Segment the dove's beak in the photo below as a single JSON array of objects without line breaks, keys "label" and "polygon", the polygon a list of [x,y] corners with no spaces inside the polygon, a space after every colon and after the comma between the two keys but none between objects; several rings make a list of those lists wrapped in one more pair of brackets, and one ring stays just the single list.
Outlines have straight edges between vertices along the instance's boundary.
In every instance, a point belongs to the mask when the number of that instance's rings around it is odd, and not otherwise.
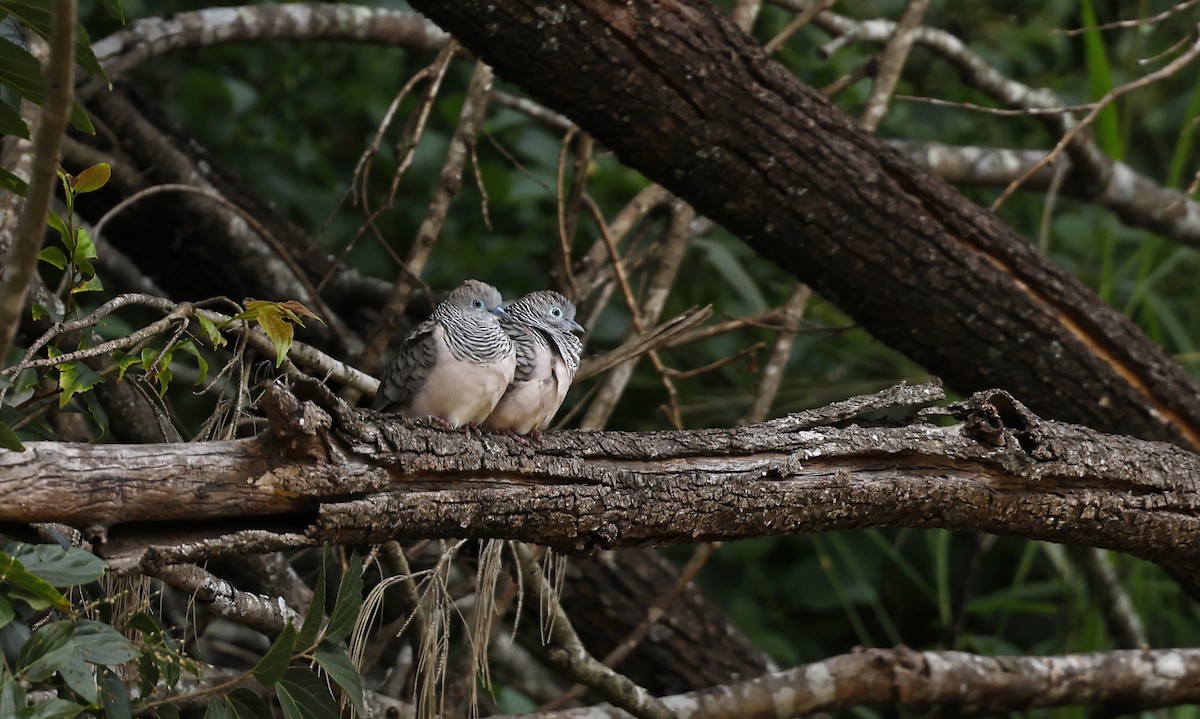
[{"label": "dove's beak", "polygon": [[570,328],[574,331],[581,333],[585,333],[585,328],[579,323],[572,320],[569,324]]},{"label": "dove's beak", "polygon": [[499,305],[491,309],[491,311],[500,317],[506,319],[512,319],[511,315],[501,306]]}]

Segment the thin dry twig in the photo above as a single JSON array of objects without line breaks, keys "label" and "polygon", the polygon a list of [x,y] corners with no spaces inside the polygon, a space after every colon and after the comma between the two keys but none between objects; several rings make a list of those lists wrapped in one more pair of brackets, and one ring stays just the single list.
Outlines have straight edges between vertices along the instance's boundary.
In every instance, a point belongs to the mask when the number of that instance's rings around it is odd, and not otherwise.
[{"label": "thin dry twig", "polygon": [[[578,297],[572,266],[572,239],[580,207],[586,194],[587,178],[594,143],[590,135],[578,131],[578,127],[571,125],[562,141],[557,174],[557,195],[558,245],[553,274],[557,276],[558,283],[570,297]],[[569,190],[564,191],[571,140],[578,136],[578,143],[575,151]]]},{"label": "thin dry twig", "polygon": [[716,370],[734,362],[744,356],[754,355],[766,345],[762,342],[758,342],[749,346],[744,347],[729,355],[713,361],[703,366],[686,370],[677,370],[669,367],[664,370],[670,378],[681,380],[688,380]]},{"label": "thin dry twig", "polygon": [[997,209],[1030,177],[1056,159],[1079,133],[1092,124],[1103,109],[1124,95],[1170,77],[1200,56],[1200,24],[1195,27],[1196,36],[1187,51],[1165,66],[1136,80],[1112,89],[1102,97],[1082,120],[1070,127],[1051,151],[1023,175],[1012,182],[991,205],[991,209]]},{"label": "thin dry twig", "polygon": [[621,363],[648,353],[652,350],[664,347],[674,346],[674,340],[684,335],[712,316],[711,305],[703,307],[694,307],[636,336],[605,354],[589,358],[583,361],[576,375],[577,382],[599,374]]},{"label": "thin dry twig", "polygon": [[896,94],[895,99],[909,102],[927,104],[933,106],[967,110],[1000,117],[1048,117],[1068,115],[1072,113],[1089,111],[1093,109],[1096,103],[1085,103],[1052,107],[1008,108],[997,108],[964,101],[954,101],[938,98],[917,96],[902,94]]},{"label": "thin dry twig", "polygon": [[794,34],[807,25],[819,14],[832,7],[838,0],[821,0],[800,11],[786,27],[764,45],[763,50],[768,55],[772,55],[790,39]]},{"label": "thin dry twig", "polygon": [[[685,249],[691,238],[691,222],[695,212],[685,203],[676,200],[658,268],[650,282],[641,307],[639,308],[621,268],[621,262],[598,207],[593,203],[586,204],[601,232],[631,314],[631,322],[635,332],[643,331],[645,322],[654,322],[660,316],[670,289],[677,274]],[[582,421],[584,428],[600,428],[606,423],[630,378],[634,364],[632,360],[616,367],[604,380]],[[668,418],[678,429],[682,422],[676,399],[677,393],[659,357],[652,351],[650,356],[659,372],[668,395]]]},{"label": "thin dry twig", "polygon": [[780,308],[780,314],[783,320],[784,326],[777,334],[768,360],[762,371],[762,375],[753,405],[740,423],[745,424],[757,423],[765,420],[781,385],[785,367],[790,358],[795,339],[799,331],[799,325],[812,292],[808,286],[798,282],[794,285],[788,298]]},{"label": "thin dry twig", "polygon": [[1053,33],[1069,37],[1073,37],[1093,32],[1098,32],[1119,29],[1126,29],[1161,23],[1171,17],[1184,11],[1200,2],[1200,0],[1185,0],[1153,16],[1144,18],[1116,21],[1089,28],[1059,29],[1052,30]]},{"label": "thin dry twig", "polygon": [[762,7],[762,0],[737,0],[731,12],[731,16],[735,23],[746,33],[750,33]]},{"label": "thin dry twig", "polygon": [[[452,202],[461,184],[462,173],[471,147],[485,118],[493,76],[492,69],[480,60],[476,65],[469,84],[458,124],[452,137],[433,197],[410,249],[404,272],[395,282],[387,302],[381,312],[379,328],[371,338],[357,365],[369,373],[374,373],[391,338],[396,335],[399,321],[416,285],[408,278],[420,276],[439,237]],[[348,401],[355,399],[353,391],[347,391]]]},{"label": "thin dry twig", "polygon": [[542,597],[551,620],[547,656],[554,665],[569,673],[580,682],[596,690],[608,701],[635,716],[647,719],[674,719],[674,713],[647,691],[624,676],[617,673],[590,655],[581,642],[559,600],[558,594],[546,579],[541,567],[528,545],[512,542],[523,577],[531,595]]},{"label": "thin dry twig", "polygon": [[908,0],[895,28],[893,35],[885,47],[879,61],[874,84],[863,113],[862,124],[868,131],[874,132],[886,114],[891,97],[913,44],[916,30],[919,26],[928,8],[929,0]]},{"label": "thin dry twig", "polygon": [[[394,98],[381,121],[371,142],[361,155],[353,175],[354,179],[348,191],[367,217],[337,256],[329,271],[318,285],[324,285],[364,233],[369,230],[374,233],[388,253],[392,252],[390,243],[385,241],[375,223],[378,217],[393,206],[401,179],[411,164],[442,82],[458,47],[452,40],[438,54],[432,63],[414,74]],[[396,147],[398,160],[397,167],[393,174],[387,200],[377,209],[370,209],[368,188],[371,166],[382,144],[383,137],[402,101],[422,82],[428,83],[414,111],[410,114],[401,138]],[[404,264],[398,262],[403,273]]]},{"label": "thin dry twig", "polygon": [[[656,598],[646,611],[645,615],[636,627],[612,650],[602,659],[603,665],[614,668],[621,664],[640,644],[652,629],[666,614],[667,609],[678,601],[683,593],[720,546],[722,542],[707,542],[697,546],[687,562],[680,570],[675,582],[669,591]],[[582,684],[576,684],[566,692],[539,707],[538,712],[548,712],[559,708],[583,696],[588,688]]]}]

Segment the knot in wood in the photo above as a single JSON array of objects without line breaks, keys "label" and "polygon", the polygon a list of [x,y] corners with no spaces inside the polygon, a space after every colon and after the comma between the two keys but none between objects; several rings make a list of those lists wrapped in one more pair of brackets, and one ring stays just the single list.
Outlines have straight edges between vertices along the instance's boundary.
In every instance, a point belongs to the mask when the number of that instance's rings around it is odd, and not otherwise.
[{"label": "knot in wood", "polygon": [[1005,443],[1005,426],[999,410],[989,400],[978,403],[966,419],[963,429],[965,435],[983,444],[994,447],[1002,447]]}]

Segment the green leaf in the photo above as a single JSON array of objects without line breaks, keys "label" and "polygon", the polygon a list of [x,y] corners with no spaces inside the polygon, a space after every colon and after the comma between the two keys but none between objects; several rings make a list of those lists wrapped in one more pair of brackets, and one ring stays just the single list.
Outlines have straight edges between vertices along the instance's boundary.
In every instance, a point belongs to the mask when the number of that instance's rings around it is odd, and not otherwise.
[{"label": "green leaf", "polygon": [[[1091,0],[1082,0],[1080,7],[1084,28],[1088,30],[1082,34],[1085,61],[1088,72],[1092,99],[1098,100],[1113,89],[1114,85],[1113,75],[1104,38],[1106,34],[1095,30],[1098,23],[1094,6]],[[1106,154],[1116,160],[1124,159],[1116,107],[1111,103],[1099,112],[1094,123],[1097,141]]]},{"label": "green leaf", "polygon": [[[81,282],[71,289],[72,294],[77,293],[95,291],[103,291],[103,286],[98,276],[93,275]],[[79,265],[83,266],[82,261]]]},{"label": "green leaf", "polygon": [[95,674],[95,669],[87,664],[79,655],[73,655],[65,665],[58,672],[66,684],[82,698],[87,704],[96,704],[100,695]]},{"label": "green leaf", "polygon": [[325,683],[311,671],[298,667],[289,668],[284,677],[276,686],[276,693],[285,719],[338,719],[339,713],[338,708]]},{"label": "green leaf", "polygon": [[325,672],[342,690],[350,700],[356,714],[360,717],[367,717],[363,701],[362,679],[359,672],[345,651],[340,646],[326,644],[316,650],[314,657],[317,662]]},{"label": "green leaf", "polygon": [[181,670],[181,665],[179,655],[172,655],[169,661],[164,661],[159,664],[162,674],[162,679],[166,686],[173,688],[177,686],[180,680]]},{"label": "green leaf", "polygon": [[38,255],[39,259],[52,265],[61,270],[65,270],[67,265],[67,259],[61,248],[55,245],[51,245],[44,248]]},{"label": "green leaf", "polygon": [[157,708],[157,719],[180,719],[180,713],[177,707],[173,704],[168,703],[161,705]]},{"label": "green leaf", "polygon": [[296,630],[291,624],[287,624],[252,672],[256,679],[268,687],[277,683],[284,675],[295,649]]},{"label": "green leaf", "polygon": [[[6,582],[23,591],[25,596],[19,597],[36,609],[52,606],[65,610],[70,606],[69,601],[48,582],[30,572],[21,561],[6,553],[0,552],[0,582]],[[40,607],[30,602],[35,599],[42,603]]]},{"label": "green leaf", "polygon": [[85,661],[100,665],[113,665],[131,661],[138,657],[138,652],[130,641],[111,626],[94,620],[83,619],[79,621],[74,634],[74,639],[80,655]]},{"label": "green leaf", "polygon": [[73,102],[71,109],[70,120],[74,128],[89,135],[96,135],[95,128],[86,112],[78,103]]},{"label": "green leaf", "polygon": [[124,682],[109,668],[101,668],[98,673],[101,704],[107,719],[132,719],[130,699],[128,688]]},{"label": "green leaf", "polygon": [[[22,649],[20,662],[22,666],[20,674],[27,681],[35,683],[44,681],[68,664],[75,653],[75,647],[69,636],[64,643],[56,645],[52,643],[62,639],[56,631],[51,638],[43,642],[39,642],[39,636],[47,629],[43,627],[34,633],[27,645]],[[69,624],[69,622],[58,622],[57,624]]]},{"label": "green leaf", "polygon": [[13,542],[5,545],[2,549],[19,559],[28,571],[56,587],[69,587],[98,580],[103,574],[106,568],[105,561],[86,550],[76,547],[64,548],[56,544],[30,544]]},{"label": "green leaf", "polygon": [[153,649],[149,647],[143,647],[138,663],[138,687],[142,696],[147,696],[154,691],[161,676],[156,659],[156,655]]},{"label": "green leaf", "polygon": [[362,559],[355,551],[342,577],[333,611],[325,632],[325,640],[337,643],[350,633],[363,603],[362,592],[363,587],[362,574]]},{"label": "green leaf", "polygon": [[[51,32],[52,16],[48,3],[37,0],[0,0],[0,11],[9,13],[33,30],[44,39],[49,41]],[[86,30],[81,23],[77,22],[75,46],[76,61],[89,72],[103,78],[111,86],[109,79],[91,49],[91,42]]]},{"label": "green leaf", "polygon": [[73,248],[74,238],[64,222],[58,214],[54,211],[50,210],[47,216],[47,222],[51,227],[57,231],[64,245],[68,250],[73,252]]},{"label": "green leaf", "polygon": [[131,367],[139,364],[143,361],[140,357],[127,354],[119,350],[115,350],[111,357],[112,360],[118,368],[118,381],[123,380],[125,372]]},{"label": "green leaf", "polygon": [[60,409],[66,406],[74,394],[91,390],[96,385],[103,381],[103,377],[80,362],[68,362],[56,365],[59,371],[59,384],[61,391],[59,402]]},{"label": "green leaf", "polygon": [[[29,130],[18,110],[6,103],[0,101],[0,135],[6,135],[20,137],[27,140],[32,139]],[[17,176],[7,170],[0,170],[0,189],[7,189],[21,196],[25,194],[26,183]]]},{"label": "green leaf", "polygon": [[81,194],[92,192],[101,188],[107,183],[111,175],[111,167],[108,163],[100,162],[82,171],[74,178],[72,185],[75,192]]},{"label": "green leaf", "polygon": [[15,431],[10,428],[6,423],[0,422],[0,449],[4,449],[17,452],[23,452],[25,448]]},{"label": "green leaf", "polygon": [[25,707],[27,702],[25,692],[16,678],[10,675],[6,677],[0,685],[0,716],[5,717],[17,716],[17,709]]},{"label": "green leaf", "polygon": [[139,611],[132,616],[129,621],[129,626],[145,635],[147,639],[152,639],[163,634],[164,629],[161,623],[152,615],[144,611]]},{"label": "green leaf", "polygon": [[239,318],[251,320],[256,320],[261,328],[274,345],[276,349],[276,367],[280,366],[290,348],[294,335],[294,326],[285,316],[279,303],[259,300],[247,300],[247,311],[239,314]]},{"label": "green leaf", "polygon": [[69,719],[83,711],[84,707],[73,702],[58,698],[54,698],[46,700],[39,701],[31,713],[23,714],[23,719]]},{"label": "green leaf", "polygon": [[210,344],[215,348],[226,345],[227,341],[220,332],[216,324],[210,320],[202,316],[197,316],[196,318],[204,332]]},{"label": "green leaf", "polygon": [[273,716],[265,700],[254,692],[244,687],[235,689],[228,695],[227,700],[237,719],[265,719]]},{"label": "green leaf", "polygon": [[73,257],[77,263],[82,263],[83,260],[96,258],[97,254],[94,241],[87,229],[83,227],[78,227],[76,233],[76,240],[75,249]]},{"label": "green leaf", "polygon": [[87,393],[81,396],[81,400],[84,406],[96,427],[100,428],[100,433],[93,442],[99,443],[103,443],[109,438],[110,430],[110,425],[108,416],[103,407],[100,403],[95,393]]},{"label": "green leaf", "polygon": [[215,695],[210,698],[204,717],[204,719],[237,719],[226,695]]},{"label": "green leaf", "polygon": [[[3,168],[0,168],[0,189],[5,189],[13,192],[21,196],[26,194],[27,184],[23,179],[11,172]],[[21,133],[13,132],[6,132],[0,131],[6,134],[18,135]],[[26,134],[24,139],[29,139],[28,134]],[[3,105],[4,109],[9,106]],[[0,108],[1,113],[3,108]]]},{"label": "green leaf", "polygon": [[323,550],[321,554],[321,566],[309,606],[309,611],[303,622],[297,638],[297,647],[304,648],[312,646],[315,641],[322,622],[324,618],[325,596],[326,590],[326,560],[327,550]]},{"label": "green leaf", "polygon": [[187,340],[176,345],[174,349],[183,351],[190,354],[196,358],[199,372],[199,376],[195,384],[198,385],[203,384],[206,380],[209,367],[207,362],[196,347],[193,341]]},{"label": "green leaf", "polygon": [[[0,38],[0,83],[17,93],[22,98],[38,105],[43,103],[45,95],[45,82],[40,63],[29,51],[4,38]],[[0,2],[0,8],[5,3]]]},{"label": "green leaf", "polygon": [[102,0],[102,4],[110,16],[122,24],[126,23],[123,8],[120,0]]},{"label": "green leaf", "polygon": [[[10,623],[15,617],[15,611],[9,599],[0,593],[0,628]],[[0,716],[2,716],[3,712],[0,712]]]}]

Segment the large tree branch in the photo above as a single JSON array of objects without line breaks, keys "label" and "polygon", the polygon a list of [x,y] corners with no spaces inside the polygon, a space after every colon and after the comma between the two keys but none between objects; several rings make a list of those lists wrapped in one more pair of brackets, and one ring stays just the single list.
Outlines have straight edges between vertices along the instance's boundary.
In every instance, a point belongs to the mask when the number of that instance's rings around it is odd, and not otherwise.
[{"label": "large tree branch", "polygon": [[[968,529],[1115,549],[1150,559],[1193,579],[1200,579],[1200,549],[1179,540],[1200,531],[1200,457],[1167,444],[1136,440],[1040,419],[1000,391],[981,394],[949,409],[962,422],[945,427],[917,420],[899,427],[821,426],[847,414],[803,413],[744,428],[646,433],[568,431],[548,433],[536,450],[490,432],[477,438],[406,421],[341,410],[337,418],[275,386],[265,397],[276,438],[195,444],[126,446],[31,442],[24,453],[0,452],[0,522],[61,522],[88,529],[120,567],[139,562],[148,546],[158,546],[155,562],[176,562],[318,542],[376,542],[391,538],[488,537],[519,539],[574,551],[886,526]],[[897,401],[909,404],[931,394],[926,387]]]},{"label": "large tree branch", "polygon": [[1200,447],[1200,388],[1156,344],[1069,274],[1049,262],[1004,223],[882,143],[773,61],[727,18],[702,0],[674,2],[589,0],[562,5],[529,0],[441,2],[417,0],[413,3],[509,78],[613,148],[623,160],[682,197],[849,312],[874,335],[900,349],[964,392],[1000,384],[1041,412],[1096,427]]},{"label": "large tree branch", "polygon": [[[938,706],[953,716],[993,715],[1039,708],[1079,704],[1108,705],[1125,709],[1142,709],[1191,703],[1200,700],[1200,688],[1194,678],[1200,669],[1200,649],[1133,650],[1039,657],[985,657],[963,652],[920,652],[902,648],[861,650],[746,681],[663,698],[679,719],[714,719],[733,716],[784,719],[867,705],[922,707]],[[526,719],[615,718],[627,716],[610,706],[595,706],[577,710],[523,715]]]}]

